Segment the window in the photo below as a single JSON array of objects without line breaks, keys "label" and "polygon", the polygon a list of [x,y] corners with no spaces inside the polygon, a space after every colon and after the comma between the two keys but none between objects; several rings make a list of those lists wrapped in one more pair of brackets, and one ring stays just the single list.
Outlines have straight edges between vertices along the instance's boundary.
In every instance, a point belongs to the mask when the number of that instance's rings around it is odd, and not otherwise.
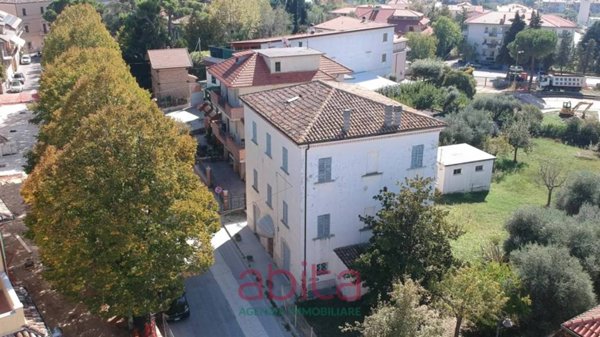
[{"label": "window", "polygon": [[266,133],[266,147],[265,154],[270,157],[272,157],[271,152],[271,135],[268,133]]},{"label": "window", "polygon": [[422,145],[416,145],[412,147],[411,164],[411,168],[419,168],[423,166],[423,159],[424,145],[420,144]]},{"label": "window", "polygon": [[281,62],[275,62],[275,72],[281,72]]},{"label": "window", "polygon": [[252,142],[253,142],[258,145],[257,140],[257,127],[256,122],[253,121],[252,124]]},{"label": "window", "polygon": [[453,171],[453,175],[460,175],[462,173],[462,169],[454,169]]},{"label": "window", "polygon": [[258,174],[256,169],[254,169],[253,172],[253,183],[252,187],[258,192]]},{"label": "window", "polygon": [[316,265],[316,273],[317,275],[321,275],[328,274],[329,273],[328,268],[328,263],[320,263]]},{"label": "window", "polygon": [[386,62],[387,58],[387,54],[383,53],[385,54],[382,54],[381,58],[381,62],[384,63]]},{"label": "window", "polygon": [[282,148],[282,164],[281,169],[286,173],[288,173],[288,152],[287,148],[283,147]]},{"label": "window", "polygon": [[45,33],[49,32],[47,30],[47,26],[44,22],[43,27],[43,32]]},{"label": "window", "polygon": [[29,33],[29,27],[30,26],[26,25],[24,27],[25,32],[28,33]]},{"label": "window", "polygon": [[212,76],[211,77],[211,82],[212,84],[216,84],[216,77]]},{"label": "window", "polygon": [[387,42],[388,38],[388,33],[384,33],[383,36],[383,42]]},{"label": "window", "polygon": [[318,182],[327,182],[331,181],[331,167],[332,161],[331,157],[326,157],[328,158],[320,158],[318,162]]},{"label": "window", "polygon": [[410,32],[414,32],[414,27],[412,26],[410,26],[409,29]]},{"label": "window", "polygon": [[319,215],[317,218],[317,238],[326,238],[330,236],[330,214],[325,214],[323,215]]},{"label": "window", "polygon": [[41,14],[44,14],[44,7],[40,7],[40,10]]},{"label": "window", "polygon": [[484,33],[488,33],[489,29],[489,27],[485,27]]},{"label": "window", "polygon": [[267,184],[267,194],[266,203],[271,209],[272,207],[272,188],[270,184]]},{"label": "window", "polygon": [[282,203],[282,217],[281,221],[287,228],[288,226],[288,205],[284,200]]},{"label": "window", "polygon": [[22,8],[22,14],[23,16],[27,16],[27,12],[25,8]]},{"label": "window", "polygon": [[475,167],[475,171],[478,172],[483,171],[483,165],[479,165]]},{"label": "window", "polygon": [[303,42],[299,41],[301,42],[298,42],[298,47],[302,47],[303,46]]},{"label": "window", "polygon": [[27,45],[29,50],[33,49],[32,48],[32,44],[29,40],[27,43]]},{"label": "window", "polygon": [[378,152],[374,151],[372,151],[368,153],[367,162],[367,168],[366,175],[376,173],[378,172]]}]

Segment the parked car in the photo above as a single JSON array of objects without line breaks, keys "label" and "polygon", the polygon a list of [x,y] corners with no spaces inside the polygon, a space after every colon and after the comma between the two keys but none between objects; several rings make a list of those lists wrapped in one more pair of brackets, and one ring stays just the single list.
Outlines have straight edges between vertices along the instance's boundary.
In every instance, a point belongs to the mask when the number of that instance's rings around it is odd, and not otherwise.
[{"label": "parked car", "polygon": [[21,63],[23,65],[27,65],[31,63],[31,57],[28,55],[23,55],[21,58],[20,64]]},{"label": "parked car", "polygon": [[173,322],[174,321],[178,321],[190,317],[190,311],[186,295],[184,292],[183,295],[172,302],[170,308],[164,313],[166,317],[167,321]]},{"label": "parked car", "polygon": [[19,80],[17,79],[13,79],[10,83],[9,89],[8,92],[15,93],[19,93],[23,91],[24,87],[23,83]]},{"label": "parked car", "polygon": [[23,84],[25,84],[25,79],[26,81],[25,75],[22,73],[18,72],[13,74],[13,80],[18,80]]}]

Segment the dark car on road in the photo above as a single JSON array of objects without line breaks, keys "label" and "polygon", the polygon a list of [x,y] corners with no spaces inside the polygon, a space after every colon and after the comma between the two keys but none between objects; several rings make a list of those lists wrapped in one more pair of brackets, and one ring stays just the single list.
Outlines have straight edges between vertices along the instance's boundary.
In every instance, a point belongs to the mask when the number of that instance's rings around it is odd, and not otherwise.
[{"label": "dark car on road", "polygon": [[173,301],[169,309],[164,313],[166,317],[167,321],[173,322],[181,320],[190,317],[190,311],[185,292],[182,296]]}]

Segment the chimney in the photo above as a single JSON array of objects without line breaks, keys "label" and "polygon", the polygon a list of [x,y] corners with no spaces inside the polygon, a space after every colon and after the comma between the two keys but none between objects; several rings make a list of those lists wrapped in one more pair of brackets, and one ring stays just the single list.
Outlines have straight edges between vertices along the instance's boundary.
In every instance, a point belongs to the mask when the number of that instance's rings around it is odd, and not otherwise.
[{"label": "chimney", "polygon": [[393,109],[392,125],[396,126],[400,126],[401,122],[401,117],[403,109],[402,106],[394,106]]},{"label": "chimney", "polygon": [[343,114],[343,128],[342,130],[345,135],[349,130],[350,128],[350,121],[352,109],[344,109]]},{"label": "chimney", "polygon": [[384,126],[387,127],[391,126],[392,125],[393,115],[393,106],[391,105],[386,105],[384,108]]}]

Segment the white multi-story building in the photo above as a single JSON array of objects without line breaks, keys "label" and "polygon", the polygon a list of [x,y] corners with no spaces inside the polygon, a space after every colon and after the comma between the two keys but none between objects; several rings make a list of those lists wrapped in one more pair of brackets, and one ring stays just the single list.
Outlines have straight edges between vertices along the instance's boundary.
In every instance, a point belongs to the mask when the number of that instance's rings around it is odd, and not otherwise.
[{"label": "white multi-story building", "polygon": [[304,272],[309,286],[314,281],[317,290],[336,286],[336,277],[347,268],[348,256],[338,256],[338,252],[347,253],[349,246],[367,242],[372,233],[359,219],[359,215],[374,215],[381,205],[372,198],[384,188],[398,190],[397,183],[413,177],[435,177],[438,139],[443,123],[374,92],[344,83],[315,81],[308,83],[249,94],[243,96],[246,136],[246,184],[248,224],[259,236],[263,245],[281,268],[290,271],[300,292],[300,281]]},{"label": "white multi-story building", "polygon": [[[479,62],[494,62],[502,45],[503,37],[503,33],[508,30],[517,11],[504,12],[494,11],[469,18],[464,22],[467,26],[467,33],[466,35],[467,41],[475,47]],[[577,28],[577,24],[555,15],[542,15],[542,29],[554,31],[559,37],[565,31],[569,32],[573,35]],[[529,24],[532,12],[528,11],[524,13],[518,12],[526,23]]]},{"label": "white multi-story building", "polygon": [[304,47],[276,48],[260,50],[251,50],[235,53],[233,57],[207,68],[207,83],[212,111],[207,117],[205,122],[206,128],[210,127],[217,141],[223,145],[223,155],[232,165],[235,172],[239,174],[241,179],[245,179],[245,147],[246,139],[244,131],[244,110],[239,99],[241,95],[319,79],[334,81],[344,81],[344,76],[353,72],[351,70],[325,56],[322,52]]},{"label": "white multi-story building", "polygon": [[328,57],[351,69],[356,73],[370,72],[376,75],[387,76],[392,75],[392,65],[394,45],[394,24],[382,23],[343,16],[328,21],[313,27],[310,33],[232,42],[231,46],[236,50],[253,49],[263,49],[283,47],[306,47],[323,52]]}]

